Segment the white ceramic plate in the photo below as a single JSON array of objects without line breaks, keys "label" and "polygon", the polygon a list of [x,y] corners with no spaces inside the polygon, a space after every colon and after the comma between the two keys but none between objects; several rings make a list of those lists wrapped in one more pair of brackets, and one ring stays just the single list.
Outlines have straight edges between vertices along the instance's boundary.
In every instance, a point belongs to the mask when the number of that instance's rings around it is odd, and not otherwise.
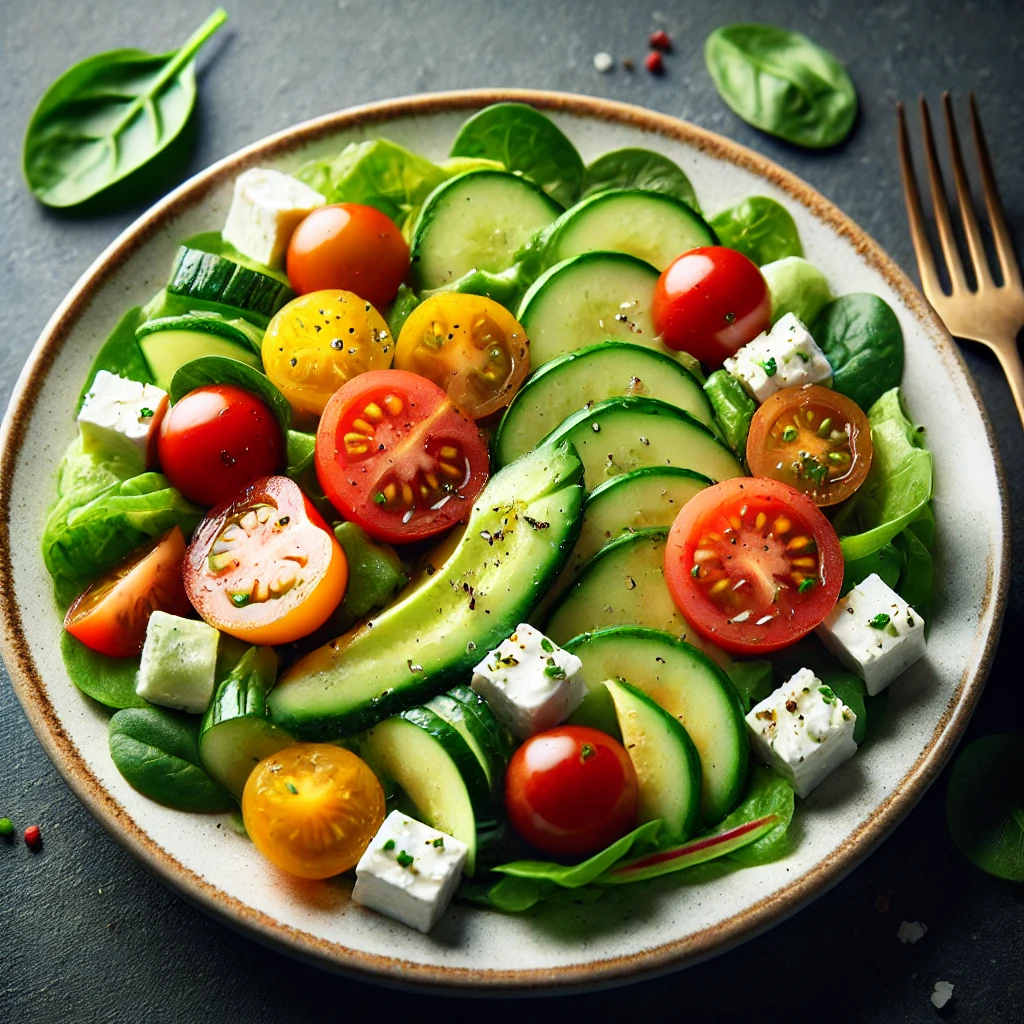
[{"label": "white ceramic plate", "polygon": [[[957,349],[918,292],[872,240],[806,184],[747,149],[679,121],[622,104],[559,94],[502,91],[443,94],[386,102],[311,121],[251,146],[190,180],[139,219],[90,267],[52,318],[31,354],[4,420],[0,461],[0,567],[4,657],[20,699],[45,749],[69,784],[112,835],[186,898],[261,941],[327,967],[384,982],[486,991],[602,986],[663,972],[721,952],[787,916],[837,882],[875,847],[918,800],[952,751],[985,681],[1001,620],[1009,569],[1007,504],[989,425]],[[608,150],[641,144],[675,159],[692,179],[704,209],[713,212],[744,196],[763,193],[783,202],[795,217],[809,259],[824,270],[836,292],[869,291],[882,296],[897,312],[906,339],[905,395],[913,415],[926,426],[936,465],[937,606],[931,623],[928,656],[892,688],[889,708],[878,735],[798,808],[796,848],[785,860],[694,885],[670,878],[638,894],[622,889],[611,900],[562,912],[513,917],[456,905],[428,937],[351,904],[347,882],[304,883],[276,871],[217,817],[178,813],[144,799],[124,782],[109,759],[105,711],[80,694],[68,681],[59,652],[60,619],[39,552],[40,529],[53,494],[55,468],[74,431],[73,404],[102,340],[126,308],[144,301],[163,284],[180,239],[223,224],[236,174],[252,164],[291,170],[309,157],[336,153],[348,142],[384,135],[430,157],[443,157],[464,117],[479,107],[508,98],[526,100],[549,112],[589,160]]]}]

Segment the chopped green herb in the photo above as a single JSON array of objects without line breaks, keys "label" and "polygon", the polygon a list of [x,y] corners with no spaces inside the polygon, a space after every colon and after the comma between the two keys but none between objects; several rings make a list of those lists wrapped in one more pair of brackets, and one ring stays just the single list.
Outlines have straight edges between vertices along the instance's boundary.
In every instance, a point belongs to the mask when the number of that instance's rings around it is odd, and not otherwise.
[{"label": "chopped green herb", "polygon": [[872,628],[880,630],[885,628],[890,623],[890,615],[884,612],[876,614],[869,622],[869,624]]},{"label": "chopped green herb", "polygon": [[398,853],[396,860],[401,867],[406,868],[410,867],[414,862],[414,857],[403,850]]},{"label": "chopped green herb", "polygon": [[546,665],[544,672],[546,676],[556,679],[562,679],[566,678],[566,673],[564,669],[555,664]]},{"label": "chopped green herb", "polygon": [[383,845],[383,849],[386,851],[390,851],[394,849],[396,844],[394,839],[388,839]]},{"label": "chopped green herb", "polygon": [[772,377],[777,373],[778,367],[775,357],[771,357],[760,364],[768,377]]},{"label": "chopped green herb", "polygon": [[291,794],[297,795],[298,791],[294,784],[289,782],[285,785]]},{"label": "chopped green herb", "polygon": [[233,605],[240,608],[246,606],[250,600],[250,594],[245,592],[233,592],[229,594]]},{"label": "chopped green herb", "polygon": [[690,573],[693,578],[699,578],[700,569],[699,565],[695,563],[692,568]]},{"label": "chopped green herb", "polygon": [[373,496],[373,501],[376,505],[381,506],[385,505],[388,501],[382,491],[376,491]]},{"label": "chopped green herb", "polygon": [[518,659],[512,655],[505,655],[497,659],[498,665],[506,667],[513,667],[519,664]]},{"label": "chopped green herb", "polygon": [[438,848],[444,848],[444,836],[439,836],[432,841],[433,847]]},{"label": "chopped green herb", "polygon": [[830,687],[826,685],[822,685],[819,689],[819,692],[826,703],[831,704],[836,703],[837,699],[836,695]]},{"label": "chopped green herb", "polygon": [[540,643],[541,649],[548,653],[553,652],[554,646],[550,640],[546,637],[542,637]]},{"label": "chopped green herb", "polygon": [[812,577],[807,577],[799,583],[798,592],[801,593],[805,593],[815,586],[816,580]]},{"label": "chopped green herb", "polygon": [[146,407],[144,407],[139,410],[139,418],[144,419],[153,417],[155,414],[153,409]]},{"label": "chopped green herb", "polygon": [[597,753],[595,749],[590,743],[585,743],[581,746],[580,757],[581,764]]},{"label": "chopped green herb", "polygon": [[733,312],[727,312],[724,317],[725,321],[730,324],[734,323],[736,319],[736,314]]}]

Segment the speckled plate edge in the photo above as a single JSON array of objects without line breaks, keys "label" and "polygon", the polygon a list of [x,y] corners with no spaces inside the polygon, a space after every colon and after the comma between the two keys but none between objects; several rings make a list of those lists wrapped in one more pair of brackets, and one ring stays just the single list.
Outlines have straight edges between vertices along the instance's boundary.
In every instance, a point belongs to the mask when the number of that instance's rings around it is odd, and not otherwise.
[{"label": "speckled plate edge", "polygon": [[0,580],[11,580],[10,539],[11,487],[14,467],[40,388],[74,323],[90,302],[91,293],[169,218],[200,199],[212,188],[257,161],[341,130],[378,124],[395,118],[474,109],[499,101],[521,100],[544,110],[627,125],[694,146],[772,182],[852,245],[860,256],[887,280],[933,339],[948,371],[965,378],[986,430],[999,486],[1002,544],[988,568],[987,600],[978,611],[982,657],[965,671],[926,748],[894,790],[846,840],[793,884],[700,933],[635,954],[546,970],[483,971],[422,964],[360,952],[285,925],[229,896],[184,866],[148,836],[96,779],[63,727],[49,701],[24,633],[19,608],[9,585],[0,585],[0,648],[17,695],[45,751],[78,797],[114,839],[191,903],[258,941],[317,965],[367,980],[403,987],[431,988],[453,994],[548,994],[606,987],[666,973],[721,953],[773,926],[828,890],[863,860],[917,803],[952,754],[980,696],[995,653],[1009,586],[1009,508],[1004,474],[990,422],[959,350],[920,292],[872,238],[805,182],[752,150],[680,120],[631,105],[585,96],[533,90],[495,89],[428,94],[374,103],[320,117],[274,134],[223,159],[180,186],[129,226],[84,273],[42,331],[18,380],[0,431]]}]

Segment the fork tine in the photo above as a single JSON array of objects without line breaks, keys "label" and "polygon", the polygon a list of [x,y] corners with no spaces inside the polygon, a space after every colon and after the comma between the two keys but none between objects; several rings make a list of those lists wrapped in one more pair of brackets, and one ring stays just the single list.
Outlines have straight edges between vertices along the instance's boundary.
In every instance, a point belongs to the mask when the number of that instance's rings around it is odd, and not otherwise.
[{"label": "fork tine", "polygon": [[955,121],[950,94],[947,90],[941,95],[954,175],[955,187],[964,230],[977,281],[978,291],[988,290],[994,286],[963,161],[960,143]]},{"label": "fork tine", "polygon": [[921,96],[919,102],[924,134],[926,162],[934,212],[940,241],[950,278],[953,292],[967,290],[963,268],[950,221],[950,215],[933,135],[929,111],[926,100]]},{"label": "fork tine", "polygon": [[973,91],[969,95],[972,134],[979,164],[985,201],[993,236],[994,245],[1000,262],[1004,284],[1016,288],[1021,287],[1021,278],[998,190]]},{"label": "fork tine", "polygon": [[927,235],[924,216],[911,153],[903,103],[897,101],[898,145],[901,173],[909,223],[923,288],[927,296],[942,295],[941,287],[931,247]]}]

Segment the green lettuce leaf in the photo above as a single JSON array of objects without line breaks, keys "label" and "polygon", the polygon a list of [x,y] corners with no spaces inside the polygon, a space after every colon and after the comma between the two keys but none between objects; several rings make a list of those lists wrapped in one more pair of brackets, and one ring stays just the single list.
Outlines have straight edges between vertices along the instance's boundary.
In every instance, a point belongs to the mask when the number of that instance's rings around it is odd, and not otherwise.
[{"label": "green lettuce leaf", "polygon": [[716,835],[771,814],[777,815],[780,819],[772,830],[754,842],[726,855],[730,861],[746,866],[764,864],[784,856],[790,849],[789,828],[792,822],[795,807],[794,790],[790,783],[766,767],[758,765],[751,770],[746,796],[738,807],[708,834]]}]

